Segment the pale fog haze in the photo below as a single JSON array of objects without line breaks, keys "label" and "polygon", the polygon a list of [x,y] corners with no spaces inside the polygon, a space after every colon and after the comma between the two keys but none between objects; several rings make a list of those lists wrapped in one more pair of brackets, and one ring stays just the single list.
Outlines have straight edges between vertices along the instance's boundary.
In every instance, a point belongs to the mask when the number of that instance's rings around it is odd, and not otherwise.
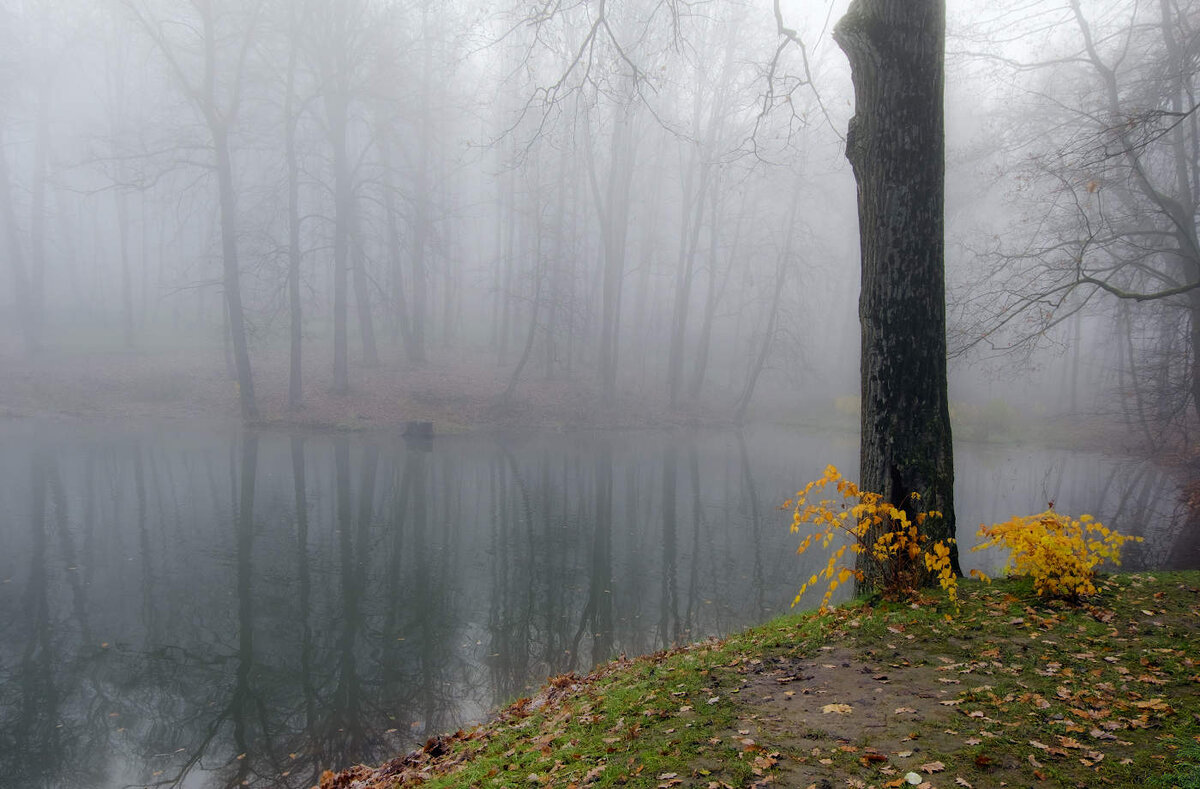
[{"label": "pale fog haze", "polygon": [[[798,555],[784,501],[831,464],[857,479],[877,405],[928,371],[899,369],[881,387],[866,352],[875,302],[862,301],[859,188],[846,154],[855,102],[850,65],[833,32],[850,4],[841,0],[0,0],[0,787],[311,787],[325,770],[384,760],[475,720],[555,675],[742,629],[782,613],[825,556]],[[953,507],[963,570],[1001,571],[1003,555],[971,552],[978,526],[1055,507],[1146,538],[1125,548],[1129,569],[1200,569],[1200,97],[1200,0],[946,0],[944,302]],[[895,206],[920,197],[896,184]]]}]

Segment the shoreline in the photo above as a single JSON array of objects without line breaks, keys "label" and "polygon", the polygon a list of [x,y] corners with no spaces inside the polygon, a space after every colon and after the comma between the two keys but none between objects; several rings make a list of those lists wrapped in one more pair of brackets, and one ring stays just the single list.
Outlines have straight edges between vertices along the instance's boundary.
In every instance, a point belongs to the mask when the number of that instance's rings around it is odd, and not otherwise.
[{"label": "shoreline", "polygon": [[[256,392],[261,418],[247,425],[238,417],[235,385],[226,375],[220,349],[206,348],[185,356],[149,351],[109,351],[102,353],[56,353],[34,360],[0,349],[0,421],[95,422],[116,425],[202,424],[317,433],[382,431],[396,434],[412,422],[431,422],[435,436],[522,431],[574,432],[693,428],[730,429],[761,424],[818,431],[857,432],[857,417],[828,401],[782,406],[765,402],[740,426],[719,399],[672,408],[650,393],[621,391],[615,404],[606,405],[592,382],[585,378],[525,376],[510,402],[501,402],[509,374],[487,354],[413,368],[397,363],[369,367],[352,364],[352,388],[346,395],[331,394],[331,380],[320,357],[311,358],[300,409],[287,408],[287,368],[264,359],[256,365]],[[956,440],[1000,446],[1028,444],[1125,456],[1148,457],[1143,441],[1102,415],[1028,417],[993,430],[970,414],[955,419]]]},{"label": "shoreline", "polygon": [[321,775],[320,789],[398,789],[409,786],[691,786],[888,787],[1133,785],[1174,787],[1171,769],[1189,770],[1188,780],[1200,780],[1200,664],[1191,648],[1200,634],[1200,571],[1106,576],[1097,597],[1078,608],[1036,599],[1028,581],[963,582],[963,609],[956,614],[940,594],[923,596],[918,605],[855,601],[828,613],[790,614],[722,640],[712,639],[630,660],[619,658],[586,675],[555,676],[530,697],[518,699],[475,728],[431,738],[421,747],[374,768],[361,765]]}]

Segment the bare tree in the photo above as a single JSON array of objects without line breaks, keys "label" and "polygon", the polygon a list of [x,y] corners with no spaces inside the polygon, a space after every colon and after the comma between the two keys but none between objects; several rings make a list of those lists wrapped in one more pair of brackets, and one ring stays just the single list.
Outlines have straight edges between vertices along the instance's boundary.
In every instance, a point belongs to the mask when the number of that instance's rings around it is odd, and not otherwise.
[{"label": "bare tree", "polygon": [[783,244],[776,257],[774,276],[769,285],[770,305],[762,334],[753,352],[742,391],[734,407],[734,422],[740,425],[744,422],[757,385],[776,340],[780,317],[780,308],[789,272],[794,266],[795,245],[801,189],[801,180],[798,176],[796,185],[792,192],[789,209],[786,215],[786,226]]},{"label": "bare tree", "polygon": [[258,418],[248,346],[238,255],[238,212],[232,137],[242,107],[248,58],[255,37],[262,0],[227,2],[220,0],[193,0],[180,8],[181,17],[161,18],[152,13],[161,6],[144,4],[136,0],[125,0],[127,7],[163,57],[175,86],[186,98],[204,125],[213,158],[210,165],[216,174],[220,212],[223,285],[238,386],[239,402],[243,420]]},{"label": "bare tree", "polygon": [[[1170,376],[1171,396],[1200,416],[1200,239],[1196,230],[1200,197],[1200,132],[1197,42],[1200,31],[1200,5],[1193,3],[1117,1],[1098,9],[1087,9],[1076,0],[1046,10],[1058,16],[1056,41],[1068,30],[1071,38],[1037,62],[1017,61],[997,52],[970,53],[1009,68],[1028,93],[1031,112],[1022,115],[1024,127],[1008,130],[1013,155],[1023,158],[1017,177],[1018,198],[1030,209],[1014,240],[982,251],[983,277],[959,295],[958,350],[1029,351],[1055,336],[1051,329],[1081,313],[1103,314],[1116,325],[1125,311],[1109,309],[1118,302],[1132,306],[1146,318],[1150,339],[1133,351],[1159,364],[1188,371],[1183,383]],[[1125,365],[1136,363],[1133,352],[1124,359]],[[1181,326],[1186,341],[1175,342]]]},{"label": "bare tree", "polygon": [[589,180],[600,225],[603,253],[599,366],[602,392],[606,403],[615,401],[620,343],[621,305],[627,251],[626,245],[630,223],[631,187],[636,159],[637,139],[635,133],[638,106],[629,100],[613,108],[609,166],[605,182],[599,180],[590,130],[586,136]]},{"label": "bare tree", "polygon": [[[698,250],[706,204],[712,204],[714,222],[719,199],[714,173],[719,163],[720,152],[717,147],[722,134],[731,97],[731,76],[737,28],[731,25],[725,42],[721,68],[714,82],[704,69],[702,60],[697,58],[694,68],[695,84],[692,97],[692,139],[689,144],[690,160],[683,176],[683,200],[668,363],[668,394],[671,406],[677,405],[683,388],[684,356]],[[711,81],[711,95],[704,87]],[[702,117],[707,102],[707,118]]]},{"label": "bare tree", "polygon": [[283,112],[285,139],[285,161],[287,172],[287,187],[289,342],[290,348],[288,403],[290,409],[300,408],[303,398],[302,373],[303,351],[303,319],[301,293],[301,262],[300,171],[298,151],[298,129],[301,118],[301,109],[296,85],[299,69],[300,41],[303,4],[298,2],[287,2],[288,55],[285,76],[285,94]]},{"label": "bare tree", "polygon": [[333,249],[334,287],[334,392],[344,395],[349,389],[348,356],[348,275],[354,266],[357,305],[363,332],[364,354],[368,363],[378,363],[368,299],[358,269],[359,256],[353,251],[356,204],[354,164],[351,159],[350,140],[353,106],[358,95],[362,73],[364,40],[368,22],[368,5],[362,1],[324,5],[322,14],[315,15],[313,54],[319,70],[324,102],[325,124],[333,159],[334,231]]}]

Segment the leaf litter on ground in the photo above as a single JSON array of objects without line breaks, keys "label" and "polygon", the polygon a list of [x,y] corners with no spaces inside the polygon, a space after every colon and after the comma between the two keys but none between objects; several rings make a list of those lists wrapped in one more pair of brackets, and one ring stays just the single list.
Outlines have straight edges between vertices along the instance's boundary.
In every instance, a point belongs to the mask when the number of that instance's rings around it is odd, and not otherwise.
[{"label": "leaf litter on ground", "polygon": [[934,594],[917,606],[857,602],[827,613],[790,615],[724,640],[711,640],[632,660],[618,659],[588,674],[555,676],[533,696],[518,700],[475,728],[430,740],[412,752],[374,768],[360,766],[322,776],[321,789],[396,789],[407,786],[711,787],[796,786],[900,787],[916,774],[919,786],[1183,786],[1200,783],[1200,768],[1186,766],[1200,750],[1200,590],[1200,572],[1120,575],[1104,578],[1099,594],[1080,607],[1039,601],[1028,582],[963,583],[960,613],[947,621],[948,603]]}]

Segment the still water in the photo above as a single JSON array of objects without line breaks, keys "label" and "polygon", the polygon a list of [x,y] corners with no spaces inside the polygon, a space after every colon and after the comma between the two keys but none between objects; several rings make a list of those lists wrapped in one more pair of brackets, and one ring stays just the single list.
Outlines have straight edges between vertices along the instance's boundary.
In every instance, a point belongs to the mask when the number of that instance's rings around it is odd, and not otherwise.
[{"label": "still water", "polygon": [[[312,785],[323,768],[384,759],[435,733],[461,726],[553,675],[743,627],[787,610],[795,591],[822,560],[798,556],[781,502],[830,463],[856,469],[856,436],[768,429],[671,434],[653,432],[445,438],[425,445],[369,436],[301,436],[176,429],[134,432],[18,424],[0,425],[0,775],[5,786],[46,787]],[[1177,507],[1174,482],[1152,465],[1093,454],[1024,447],[958,446],[957,498],[963,548],[973,545],[976,525],[1056,504],[1060,512],[1092,512],[1111,525],[1148,538],[1127,553],[1130,567],[1197,566],[1200,556]],[[996,571],[1001,557],[963,552],[964,566]]]}]

